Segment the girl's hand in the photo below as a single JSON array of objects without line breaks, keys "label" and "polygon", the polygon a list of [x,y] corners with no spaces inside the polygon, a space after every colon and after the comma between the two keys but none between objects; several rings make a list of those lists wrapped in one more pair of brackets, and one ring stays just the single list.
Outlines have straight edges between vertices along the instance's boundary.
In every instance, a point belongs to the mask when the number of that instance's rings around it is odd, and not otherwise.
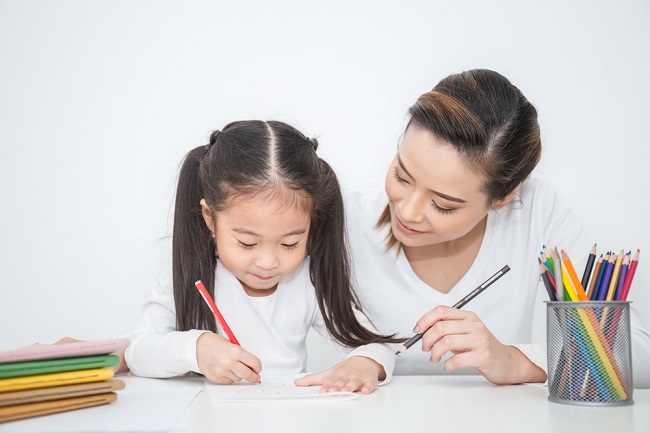
[{"label": "girl's hand", "polygon": [[379,380],[385,379],[386,375],[383,366],[369,358],[361,356],[353,356],[328,369],[319,373],[311,374],[295,380],[294,385],[300,386],[322,385],[319,393],[342,391],[348,391],[352,392],[359,391],[363,394],[370,394],[377,388]]},{"label": "girl's hand", "polygon": [[200,372],[208,379],[213,382],[221,384],[230,384],[243,380],[253,383],[261,382],[259,374],[262,367],[259,359],[239,346],[231,343],[225,338],[217,334],[206,332],[201,335],[197,340],[196,351],[197,360]]},{"label": "girl's hand", "polygon": [[422,351],[431,352],[431,362],[439,362],[448,351],[454,354],[444,362],[445,371],[451,372],[458,368],[468,367],[477,369],[486,379],[495,384],[511,384],[529,382],[544,382],[547,374],[539,367],[533,363],[515,347],[505,345],[497,340],[475,313],[446,306],[438,306],[424,315],[417,323],[414,332],[419,333],[426,330],[422,338]]}]

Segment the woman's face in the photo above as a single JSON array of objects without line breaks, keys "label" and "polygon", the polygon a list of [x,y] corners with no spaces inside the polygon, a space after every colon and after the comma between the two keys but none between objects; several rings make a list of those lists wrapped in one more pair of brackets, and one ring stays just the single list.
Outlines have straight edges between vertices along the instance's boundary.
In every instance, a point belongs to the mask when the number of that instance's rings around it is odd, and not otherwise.
[{"label": "woman's face", "polygon": [[387,174],[385,188],[389,201],[392,231],[396,239],[405,247],[419,247],[445,243],[459,239],[467,234],[485,218],[489,210],[487,195],[481,191],[482,179],[466,165],[452,145],[415,126],[411,125],[408,129]]}]

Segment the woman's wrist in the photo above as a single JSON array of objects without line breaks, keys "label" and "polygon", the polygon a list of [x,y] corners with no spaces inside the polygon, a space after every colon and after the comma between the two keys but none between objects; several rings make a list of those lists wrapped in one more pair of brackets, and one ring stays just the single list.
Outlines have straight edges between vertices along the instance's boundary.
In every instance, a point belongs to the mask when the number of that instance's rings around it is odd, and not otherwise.
[{"label": "woman's wrist", "polygon": [[513,368],[510,369],[511,374],[507,381],[509,384],[530,383],[544,383],[547,379],[547,374],[543,369],[534,363],[522,352],[514,346],[507,346],[512,362],[510,364]]}]

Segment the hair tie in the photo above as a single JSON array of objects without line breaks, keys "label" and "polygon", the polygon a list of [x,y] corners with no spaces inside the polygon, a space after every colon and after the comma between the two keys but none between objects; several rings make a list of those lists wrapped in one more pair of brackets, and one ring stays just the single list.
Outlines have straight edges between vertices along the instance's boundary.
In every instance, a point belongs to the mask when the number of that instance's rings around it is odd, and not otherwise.
[{"label": "hair tie", "polygon": [[217,138],[221,132],[222,131],[216,130],[212,132],[212,133],[210,136],[209,143],[205,146],[206,152],[206,153],[209,152],[210,148],[216,143]]},{"label": "hair tie", "polygon": [[310,138],[308,139],[311,144],[312,147],[314,151],[316,151],[318,147],[318,142],[316,138]]}]

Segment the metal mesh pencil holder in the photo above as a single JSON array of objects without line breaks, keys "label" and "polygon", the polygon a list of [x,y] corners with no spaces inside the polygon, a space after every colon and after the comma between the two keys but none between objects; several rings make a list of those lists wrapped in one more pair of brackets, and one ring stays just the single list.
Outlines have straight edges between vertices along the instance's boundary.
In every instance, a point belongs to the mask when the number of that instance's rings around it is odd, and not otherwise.
[{"label": "metal mesh pencil holder", "polygon": [[547,302],[547,344],[549,400],[561,403],[598,406],[612,406],[633,404],[633,395],[630,324],[630,302],[606,301],[568,302]]}]

